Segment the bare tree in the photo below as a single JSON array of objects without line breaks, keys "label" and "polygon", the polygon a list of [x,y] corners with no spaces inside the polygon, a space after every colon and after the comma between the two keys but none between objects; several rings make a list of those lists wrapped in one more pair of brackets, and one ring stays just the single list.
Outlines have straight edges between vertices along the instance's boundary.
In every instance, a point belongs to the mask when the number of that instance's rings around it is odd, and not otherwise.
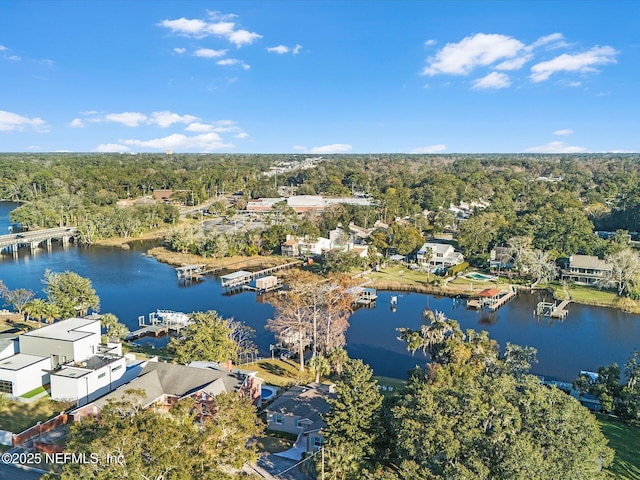
[{"label": "bare tree", "polygon": [[626,248],[611,254],[606,257],[605,261],[611,265],[611,269],[608,273],[604,280],[604,284],[615,286],[620,296],[631,291],[640,276],[640,255],[630,248]]},{"label": "bare tree", "polygon": [[528,252],[526,252],[521,260],[522,264],[527,270],[532,282],[531,287],[534,288],[540,283],[546,283],[552,280],[557,276],[558,268],[553,259],[551,259],[549,253],[538,249]]}]

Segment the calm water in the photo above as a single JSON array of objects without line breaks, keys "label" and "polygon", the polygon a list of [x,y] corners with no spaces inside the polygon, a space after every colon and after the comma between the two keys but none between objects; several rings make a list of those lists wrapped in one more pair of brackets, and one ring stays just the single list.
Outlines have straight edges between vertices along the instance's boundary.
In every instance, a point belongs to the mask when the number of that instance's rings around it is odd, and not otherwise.
[{"label": "calm water", "polygon": [[[364,359],[380,375],[403,377],[406,371],[417,364],[423,365],[426,359],[420,352],[412,356],[397,338],[396,327],[419,328],[424,308],[441,311],[460,322],[463,328],[484,329],[503,346],[507,342],[535,346],[538,350],[539,363],[533,367],[534,372],[550,378],[572,381],[582,369],[595,370],[598,366],[615,362],[623,364],[634,349],[640,349],[640,317],[605,308],[570,305],[568,318],[562,322],[536,321],[532,313],[539,298],[535,295],[522,294],[493,314],[466,309],[464,302],[456,304],[449,298],[418,294],[379,292],[378,304],[375,309],[360,309],[352,315],[347,336],[348,350],[351,356]],[[137,328],[137,317],[160,308],[187,312],[214,309],[225,317],[234,317],[256,329],[256,341],[262,355],[268,355],[269,344],[273,342],[273,334],[264,329],[264,324],[273,314],[273,308],[253,293],[243,293],[231,296],[222,295],[219,282],[209,276],[202,282],[185,286],[177,281],[175,270],[144,255],[147,246],[141,245],[129,251],[113,248],[86,248],[72,246],[65,250],[54,248],[49,252],[41,248],[34,256],[22,250],[17,259],[8,254],[0,256],[0,277],[10,289],[29,288],[42,296],[42,279],[46,268],[59,272],[70,270],[90,279],[101,300],[101,311],[114,313],[132,330]],[[9,224],[7,214],[16,205],[0,203],[0,233],[6,232]],[[390,308],[391,295],[398,295],[398,306],[394,313]]]}]

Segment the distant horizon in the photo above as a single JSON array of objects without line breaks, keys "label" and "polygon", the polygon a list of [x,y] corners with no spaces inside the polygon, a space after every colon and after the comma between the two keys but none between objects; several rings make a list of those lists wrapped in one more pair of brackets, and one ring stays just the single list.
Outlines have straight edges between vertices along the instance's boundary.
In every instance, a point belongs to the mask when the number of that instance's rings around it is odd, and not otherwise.
[{"label": "distant horizon", "polygon": [[308,0],[303,2],[156,0],[33,1],[3,0],[0,18],[0,137],[0,149],[9,153],[28,152],[146,152],[267,154],[366,154],[372,152],[395,152],[407,154],[559,154],[640,153],[640,95],[640,43],[637,30],[640,2],[617,0],[510,1],[492,0],[380,0],[369,2]]}]

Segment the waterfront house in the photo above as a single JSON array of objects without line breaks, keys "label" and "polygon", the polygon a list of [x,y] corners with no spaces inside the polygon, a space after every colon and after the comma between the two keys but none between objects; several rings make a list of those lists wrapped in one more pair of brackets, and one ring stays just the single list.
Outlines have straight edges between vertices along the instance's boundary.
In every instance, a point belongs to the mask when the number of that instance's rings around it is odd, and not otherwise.
[{"label": "waterfront house", "polygon": [[489,263],[490,269],[494,270],[498,270],[509,269],[513,268],[514,263],[513,250],[509,247],[504,247],[498,246],[491,249]]},{"label": "waterfront house", "polygon": [[298,240],[292,237],[287,239],[284,243],[281,244],[281,254],[286,257],[296,257],[299,255]]},{"label": "waterfront house", "polygon": [[59,400],[86,402],[91,396],[96,397],[110,391],[122,376],[126,368],[126,360],[122,355],[120,343],[101,344],[101,320],[97,317],[71,318],[27,332],[19,336],[15,354],[5,358],[0,362],[0,390],[14,396],[19,396],[43,385],[50,384],[50,394],[52,399]]},{"label": "waterfront house", "polygon": [[[76,409],[71,413],[75,420],[90,415],[98,415],[109,402],[119,402],[126,399],[143,408],[154,408],[167,411],[180,400],[189,397],[193,398],[199,406],[201,414],[211,413],[215,397],[220,394],[236,392],[240,395],[248,395],[257,402],[259,401],[261,379],[255,376],[231,371],[226,368],[197,367],[149,361],[136,378],[110,393],[81,408]],[[131,395],[132,390],[144,392],[141,396]]]},{"label": "waterfront house", "polygon": [[315,451],[321,447],[324,441],[321,429],[327,425],[322,419],[322,415],[328,413],[331,409],[326,399],[335,397],[333,385],[313,383],[305,386],[293,386],[270,404],[265,410],[268,424],[266,429],[290,433],[298,436],[293,447],[301,453]]},{"label": "waterfront house", "polygon": [[464,257],[462,253],[455,250],[455,249],[452,245],[445,243],[426,242],[417,253],[417,262],[423,265],[427,265],[432,269],[440,267],[441,268],[446,268],[463,263]]},{"label": "waterfront house", "polygon": [[569,257],[568,265],[561,272],[561,278],[565,281],[571,281],[577,284],[588,285],[593,285],[602,281],[612,271],[612,265],[607,263],[595,256],[585,255],[573,255]]}]

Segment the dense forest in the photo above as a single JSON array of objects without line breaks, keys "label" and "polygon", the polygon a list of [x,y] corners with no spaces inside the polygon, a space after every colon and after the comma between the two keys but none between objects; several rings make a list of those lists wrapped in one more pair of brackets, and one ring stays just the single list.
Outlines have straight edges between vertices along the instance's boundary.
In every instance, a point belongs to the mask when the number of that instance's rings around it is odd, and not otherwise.
[{"label": "dense forest", "polygon": [[[457,241],[466,255],[484,255],[492,247],[518,236],[530,237],[533,247],[550,253],[553,258],[579,253],[604,255],[606,246],[594,232],[598,230],[636,232],[640,218],[640,156],[633,154],[525,155],[334,155],[326,157],[311,168],[295,168],[306,160],[304,155],[269,155],[49,154],[0,154],[0,199],[29,202],[13,213],[13,219],[29,227],[46,227],[79,223],[86,242],[109,236],[134,236],[143,231],[176,222],[178,212],[172,205],[135,203],[128,209],[118,205],[118,200],[143,198],[156,189],[171,189],[178,204],[195,205],[218,195],[242,192],[244,199],[277,196],[277,186],[294,186],[297,194],[348,195],[354,192],[364,192],[374,200],[375,208],[335,207],[303,228],[317,228],[322,235],[339,223],[369,226],[377,219],[389,222],[398,218],[412,219],[419,231],[436,232],[453,227]],[[479,210],[467,221],[459,223],[448,209],[449,205],[479,200],[488,201],[489,207]],[[264,174],[277,168],[280,172],[274,176]],[[282,237],[281,233],[265,250],[269,249]]]}]

